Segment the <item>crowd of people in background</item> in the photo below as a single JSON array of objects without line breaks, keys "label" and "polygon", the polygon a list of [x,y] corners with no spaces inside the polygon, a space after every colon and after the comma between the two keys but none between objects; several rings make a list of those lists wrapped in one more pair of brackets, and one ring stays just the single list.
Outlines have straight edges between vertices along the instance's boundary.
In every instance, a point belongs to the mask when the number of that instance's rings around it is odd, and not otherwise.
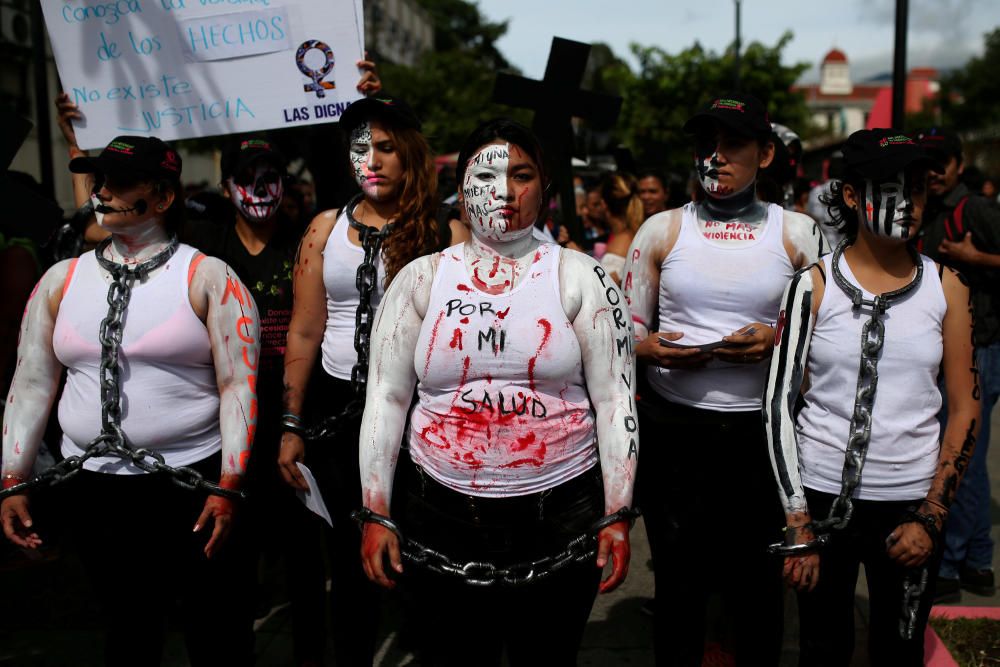
[{"label": "crowd of people in background", "polygon": [[[557,219],[542,143],[526,127],[501,119],[477,128],[459,155],[457,174],[438,174],[416,110],[383,92],[370,62],[361,62],[360,100],[339,119],[337,159],[353,178],[353,196],[324,211],[307,168],[292,172],[273,136],[231,136],[222,150],[220,183],[183,183],[177,151],[154,138],[117,137],[96,157],[78,149],[72,123],[82,115],[64,94],[56,100],[78,208],[65,218],[49,206],[34,229],[0,228],[0,268],[6,284],[0,323],[0,371],[5,396],[3,482],[6,490],[103,440],[163,452],[160,463],[197,470],[208,496],[195,496],[105,450],[51,495],[5,497],[0,516],[7,537],[22,549],[38,549],[60,525],[79,550],[97,587],[107,623],[106,661],[114,665],[159,664],[165,613],[179,596],[192,664],[251,664],[253,614],[267,594],[255,573],[262,558],[280,562],[291,604],[295,665],[321,665],[328,635],[340,665],[372,665],[382,595],[402,581],[424,664],[573,664],[596,592],[614,589],[627,574],[632,505],[642,507],[657,583],[647,602],[658,664],[701,665],[709,595],[719,593],[732,626],[727,648],[738,665],[777,665],[782,645],[784,582],[798,591],[803,665],[847,665],[854,649],[852,609],[859,563],[869,570],[873,664],[923,664],[923,633],[932,601],[995,592],[986,465],[991,410],[1000,396],[1000,199],[996,179],[966,162],[960,137],[948,129],[861,131],[848,138],[823,182],[802,176],[803,141],[792,129],[771,122],[761,101],[739,92],[717,97],[684,125],[695,158],[692,173],[583,169],[573,178],[576,220]],[[121,560],[181,573],[150,593],[117,579]],[[539,584],[523,573],[577,543],[582,534],[593,543]],[[304,507],[298,496],[311,490],[310,469],[330,509],[332,528]],[[104,309],[128,284],[116,341],[103,330]],[[124,495],[143,500],[126,515],[98,513]],[[458,183],[453,206],[437,185]],[[156,353],[143,346],[143,335],[163,343]]]}]

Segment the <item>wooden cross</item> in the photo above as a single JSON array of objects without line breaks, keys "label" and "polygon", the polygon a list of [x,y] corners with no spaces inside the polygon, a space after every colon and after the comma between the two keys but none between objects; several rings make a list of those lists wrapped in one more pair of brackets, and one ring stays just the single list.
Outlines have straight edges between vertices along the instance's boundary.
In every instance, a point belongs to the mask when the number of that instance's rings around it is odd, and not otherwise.
[{"label": "wooden cross", "polygon": [[610,127],[616,122],[622,105],[622,98],[587,91],[580,89],[591,47],[587,44],[554,36],[543,80],[539,81],[505,73],[498,73],[494,89],[494,100],[499,103],[534,110],[533,130],[543,145],[550,166],[553,186],[559,194],[562,214],[562,223],[568,227],[571,237],[579,242],[581,231],[575,208],[575,199],[572,182],[572,159],[574,150],[574,136],[571,121],[573,117],[584,118],[599,127]]}]

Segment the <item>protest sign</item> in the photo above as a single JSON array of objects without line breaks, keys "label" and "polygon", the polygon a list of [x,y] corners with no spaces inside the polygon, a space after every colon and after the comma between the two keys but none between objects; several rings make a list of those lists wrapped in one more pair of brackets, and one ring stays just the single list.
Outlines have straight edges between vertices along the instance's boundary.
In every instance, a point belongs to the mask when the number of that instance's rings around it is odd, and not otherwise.
[{"label": "protest sign", "polygon": [[361,97],[355,88],[360,76],[355,63],[364,56],[362,0],[45,0],[42,8],[63,87],[85,117],[74,123],[79,144],[84,148],[103,147],[116,135],[156,136],[165,140],[234,133],[336,121],[351,102]]}]

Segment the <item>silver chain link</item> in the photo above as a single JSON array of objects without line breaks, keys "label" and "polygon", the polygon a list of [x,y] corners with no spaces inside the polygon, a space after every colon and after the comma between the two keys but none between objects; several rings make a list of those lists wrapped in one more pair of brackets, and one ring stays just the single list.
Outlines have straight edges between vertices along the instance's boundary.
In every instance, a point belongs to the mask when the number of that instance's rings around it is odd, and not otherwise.
[{"label": "silver chain link", "polygon": [[173,237],[165,248],[152,258],[135,266],[127,266],[107,259],[102,255],[111,242],[110,238],[102,242],[95,251],[98,263],[111,274],[112,280],[107,293],[108,313],[101,323],[98,338],[101,345],[100,383],[102,419],[102,432],[85,446],[83,455],[68,457],[29,480],[0,491],[0,499],[36,488],[51,486],[65,481],[76,475],[88,459],[106,456],[117,456],[148,473],[162,473],[170,477],[173,483],[190,490],[202,490],[212,494],[240,500],[245,496],[244,492],[224,488],[206,479],[196,470],[185,467],[177,468],[167,465],[159,452],[144,448],[135,449],[130,446],[121,427],[121,385],[119,356],[126,314],[135,280],[145,280],[152,271],[166,263],[178,248],[177,238]]},{"label": "silver chain link", "polygon": [[326,417],[314,426],[304,430],[304,439],[312,441],[333,439],[344,425],[355,420],[363,414],[370,352],[370,338],[374,317],[372,298],[378,284],[377,260],[383,241],[393,231],[393,223],[386,224],[381,230],[363,224],[354,218],[353,211],[363,196],[359,193],[346,204],[344,210],[350,225],[358,231],[365,257],[356,271],[356,285],[359,295],[359,302],[356,312],[354,346],[358,358],[351,371],[351,386],[354,397],[339,413]]},{"label": "silver chain link", "polygon": [[381,525],[394,533],[399,541],[401,555],[407,561],[435,573],[461,579],[467,584],[480,587],[499,586],[517,586],[544,579],[573,564],[592,561],[597,555],[597,535],[604,528],[620,521],[632,520],[640,514],[637,510],[625,507],[598,520],[583,534],[569,541],[566,547],[557,554],[502,567],[486,561],[456,562],[443,553],[412,539],[405,539],[399,526],[391,518],[372,512],[368,507],[351,513],[352,518],[361,525],[367,522]]}]

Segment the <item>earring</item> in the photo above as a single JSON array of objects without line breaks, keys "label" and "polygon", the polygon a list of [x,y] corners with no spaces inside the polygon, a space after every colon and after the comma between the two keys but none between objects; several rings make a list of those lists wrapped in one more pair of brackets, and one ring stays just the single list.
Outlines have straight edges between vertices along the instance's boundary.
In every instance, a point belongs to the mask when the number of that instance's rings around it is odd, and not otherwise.
[{"label": "earring", "polygon": [[156,206],[157,210],[158,211],[163,211],[163,205],[161,204]]}]

